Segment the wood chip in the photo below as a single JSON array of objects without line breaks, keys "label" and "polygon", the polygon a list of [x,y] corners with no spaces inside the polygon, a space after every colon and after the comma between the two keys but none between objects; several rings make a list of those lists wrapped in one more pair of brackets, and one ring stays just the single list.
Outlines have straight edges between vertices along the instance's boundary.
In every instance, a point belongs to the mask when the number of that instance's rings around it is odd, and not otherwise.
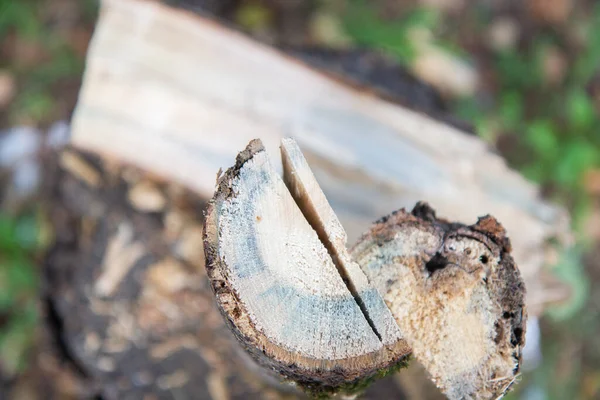
[{"label": "wood chip", "polygon": [[137,209],[144,212],[158,212],[163,210],[167,203],[166,197],[159,189],[156,185],[148,181],[143,181],[134,185],[128,192],[128,198],[132,205]]},{"label": "wood chip", "polygon": [[92,187],[98,187],[101,182],[101,176],[99,171],[79,155],[72,151],[64,150],[60,157],[60,166]]}]

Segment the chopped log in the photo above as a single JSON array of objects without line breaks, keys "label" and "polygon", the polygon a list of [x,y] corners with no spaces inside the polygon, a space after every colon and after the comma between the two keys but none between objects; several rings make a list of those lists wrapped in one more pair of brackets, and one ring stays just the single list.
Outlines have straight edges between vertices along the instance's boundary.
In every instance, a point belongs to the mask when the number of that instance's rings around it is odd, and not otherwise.
[{"label": "chopped log", "polygon": [[[403,334],[419,360],[425,365],[436,382],[450,398],[492,398],[506,392],[513,382],[518,371],[525,337],[524,286],[519,271],[510,255],[511,247],[504,228],[491,217],[480,218],[477,224],[470,227],[437,219],[433,210],[424,204],[418,204],[410,215],[400,211],[380,220],[354,247],[351,256],[346,249],[346,234],[320,188],[300,150],[292,139],[282,139],[282,152],[284,179],[294,198],[340,268],[340,273],[351,291],[366,308],[365,317],[369,320],[376,320],[368,304],[381,299],[368,291],[374,286],[389,306]],[[367,275],[353,270],[360,265]],[[465,312],[470,307],[476,311]],[[446,306],[440,307],[441,300]]]},{"label": "chopped log", "polygon": [[[205,244],[208,275],[216,294],[218,303],[234,331],[244,346],[260,363],[305,387],[320,392],[346,384],[355,386],[358,380],[368,379],[377,373],[403,361],[409,352],[389,311],[375,291],[369,287],[364,273],[357,268],[343,276],[352,283],[354,291],[349,291],[322,242],[306,220],[280,177],[276,174],[260,141],[254,141],[237,158],[236,166],[219,179],[219,189],[207,212]],[[332,237],[336,239],[345,235],[343,230]],[[338,222],[332,229],[342,229]],[[296,185],[296,194],[302,189]]]},{"label": "chopped log", "polygon": [[415,356],[426,368],[435,382],[450,399],[495,399],[505,394],[514,382],[519,371],[525,336],[525,288],[518,269],[510,255],[511,245],[502,226],[491,216],[482,217],[472,227],[437,219],[434,211],[427,204],[419,203],[410,214],[401,210],[381,219],[359,241],[352,250],[352,255],[385,300]]},{"label": "chopped log", "polygon": [[405,358],[411,349],[449,399],[494,399],[505,394],[514,382],[520,367],[525,328],[524,284],[510,253],[511,245],[502,226],[491,216],[484,217],[471,227],[438,219],[433,209],[420,202],[410,214],[400,210],[380,220],[352,249],[357,265],[346,250],[346,234],[326,199],[295,142],[287,138],[282,145],[285,186],[283,180],[276,174],[260,141],[254,140],[237,157],[236,164],[218,179],[217,191],[208,208],[205,229],[206,267],[220,308],[242,345],[260,363],[318,394],[342,391],[387,370]]},{"label": "chopped log", "polygon": [[[215,170],[231,165],[237,151],[254,138],[261,138],[270,155],[274,155],[282,137],[291,135],[299,144],[351,241],[355,240],[371,222],[395,209],[412,206],[420,199],[429,202],[442,214],[453,220],[474,222],[478,216],[491,213],[502,221],[513,242],[513,253],[529,289],[527,303],[532,314],[539,314],[547,303],[557,300],[555,290],[545,290],[544,268],[571,239],[568,216],[563,209],[547,203],[538,197],[538,189],[506,166],[505,162],[481,140],[458,129],[378,97],[378,93],[330,70],[323,72],[199,16],[154,2],[141,0],[103,0],[99,22],[90,48],[83,85],[73,122],[73,143],[77,146],[123,162],[138,166],[166,180],[179,183],[205,198],[212,196]],[[270,161],[280,170],[280,159],[274,156]],[[557,246],[548,245],[551,239]]]}]

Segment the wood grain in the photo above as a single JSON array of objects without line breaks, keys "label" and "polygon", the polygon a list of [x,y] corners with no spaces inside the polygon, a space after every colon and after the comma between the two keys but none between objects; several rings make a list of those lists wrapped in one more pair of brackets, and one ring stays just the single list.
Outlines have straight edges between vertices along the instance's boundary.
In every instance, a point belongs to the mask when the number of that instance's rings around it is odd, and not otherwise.
[{"label": "wood grain", "polygon": [[385,300],[415,356],[425,367],[435,382],[450,399],[496,399],[506,393],[515,381],[520,369],[527,314],[525,303],[525,287],[518,268],[510,255],[511,246],[501,225],[491,216],[481,217],[476,224],[469,226],[436,218],[435,212],[426,203],[419,203],[411,213],[400,210],[381,219],[354,246],[351,253]]},{"label": "wood grain", "polygon": [[[49,209],[48,216],[55,233],[52,245],[44,259],[42,312],[44,317],[43,340],[38,353],[31,356],[39,376],[25,376],[25,386],[38,392],[39,398],[82,399],[100,398],[108,400],[135,398],[231,400],[254,399],[301,399],[307,397],[296,387],[282,382],[280,377],[259,366],[241,348],[220,314],[204,266],[204,252],[202,244],[203,216],[206,201],[178,184],[163,182],[138,168],[101,158],[94,154],[69,148],[56,154],[46,154],[44,200]],[[403,392],[395,379],[386,379],[374,383],[361,398],[378,400],[382,395],[403,399]]]},{"label": "wood grain", "polygon": [[305,217],[317,234],[329,253],[340,274],[371,327],[384,345],[395,345],[401,338],[401,334],[389,310],[376,290],[369,282],[364,273],[350,255],[347,250],[347,235],[339,220],[327,200],[294,139],[283,138],[281,148],[281,153],[283,165],[283,177],[290,192]]},{"label": "wood grain", "polygon": [[[381,335],[372,327],[344,282],[325,247],[302,213],[282,180],[272,166],[262,144],[256,139],[237,158],[236,165],[219,178],[218,189],[208,207],[204,241],[208,275],[216,295],[218,305],[241,343],[259,363],[302,385],[323,392],[333,391],[369,378],[401,361],[409,352],[405,342],[401,340],[390,314],[382,300],[378,302],[366,299],[373,313],[374,321],[381,322],[387,316],[387,326],[380,325]],[[373,290],[359,292],[379,299],[379,294]],[[368,283],[359,269],[358,274]]]},{"label": "wood grain", "polygon": [[237,156],[236,165],[219,178],[216,192],[208,207],[205,235],[206,266],[220,309],[243,346],[259,363],[304,386],[308,382],[313,393],[337,393],[375,376],[374,371],[388,370],[396,361],[412,352],[425,367],[438,387],[452,400],[486,400],[500,398],[514,383],[520,368],[526,326],[525,287],[518,268],[510,255],[511,245],[503,227],[491,216],[483,216],[472,226],[437,218],[434,210],[425,203],[418,203],[410,214],[402,209],[380,219],[354,246],[350,255],[346,249],[346,234],[320,188],[297,144],[291,139],[283,139],[281,149],[285,183],[274,170],[260,140],[254,140]]}]

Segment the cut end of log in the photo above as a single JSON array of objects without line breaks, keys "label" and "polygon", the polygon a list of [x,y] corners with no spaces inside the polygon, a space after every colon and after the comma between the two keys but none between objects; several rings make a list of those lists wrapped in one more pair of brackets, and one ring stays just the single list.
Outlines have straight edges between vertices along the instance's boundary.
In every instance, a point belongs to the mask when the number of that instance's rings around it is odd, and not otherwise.
[{"label": "cut end of log", "polygon": [[522,349],[524,345],[526,312],[524,304],[525,289],[518,269],[509,253],[510,244],[501,225],[491,216],[482,217],[475,225],[468,226],[437,219],[433,210],[426,204],[419,202],[411,214],[401,210],[380,220],[358,241],[351,253],[363,269],[371,282],[385,299],[414,355],[426,368],[439,388],[451,399],[495,399],[501,397],[514,383],[520,367]]},{"label": "cut end of log", "polygon": [[[357,291],[353,293],[348,287],[330,255],[336,249],[326,246],[319,238],[319,233],[328,234],[333,225],[313,229],[290,191],[271,165],[268,157],[259,141],[254,141],[238,156],[236,164],[220,178],[215,196],[208,208],[205,229],[205,246],[208,273],[220,308],[242,344],[260,363],[305,386],[330,391],[367,379],[402,362],[410,352],[388,308],[357,265],[350,263],[351,273],[346,276]],[[332,217],[321,207],[315,213],[315,219]],[[296,199],[312,181],[302,181],[298,183],[303,189],[294,191]],[[342,257],[349,258],[344,246]],[[345,238],[343,230],[337,236]],[[313,197],[309,191],[305,197]]]},{"label": "cut end of log", "polygon": [[518,269],[509,254],[510,244],[502,227],[492,216],[485,216],[471,227],[438,219],[433,209],[424,203],[419,203],[410,214],[402,210],[383,218],[348,252],[345,232],[319,186],[300,150],[293,140],[284,139],[282,143],[283,179],[275,172],[260,141],[254,140],[239,154],[235,165],[219,178],[217,190],[207,210],[204,240],[208,274],[220,309],[244,348],[261,364],[315,392],[334,392],[352,388],[406,361],[411,352],[423,363],[440,389],[451,399],[491,399],[502,395],[512,385],[519,370],[525,327],[524,288]]}]

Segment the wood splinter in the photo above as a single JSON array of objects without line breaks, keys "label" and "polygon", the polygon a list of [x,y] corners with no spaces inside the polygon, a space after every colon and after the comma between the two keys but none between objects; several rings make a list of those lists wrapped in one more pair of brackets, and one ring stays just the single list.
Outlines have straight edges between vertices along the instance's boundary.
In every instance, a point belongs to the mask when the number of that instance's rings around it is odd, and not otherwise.
[{"label": "wood splinter", "polygon": [[208,274],[220,309],[241,344],[260,364],[297,383],[312,394],[327,394],[357,391],[371,380],[405,364],[411,353],[423,364],[438,387],[451,399],[491,399],[501,397],[515,381],[520,366],[525,328],[524,286],[517,268],[510,255],[510,244],[503,228],[492,216],[485,216],[472,227],[439,219],[426,203],[418,203],[411,213],[399,210],[381,219],[348,251],[346,247],[346,233],[326,199],[296,143],[289,138],[282,141],[283,180],[274,170],[260,140],[254,140],[238,155],[236,164],[218,179],[217,190],[207,210],[204,240]]}]

